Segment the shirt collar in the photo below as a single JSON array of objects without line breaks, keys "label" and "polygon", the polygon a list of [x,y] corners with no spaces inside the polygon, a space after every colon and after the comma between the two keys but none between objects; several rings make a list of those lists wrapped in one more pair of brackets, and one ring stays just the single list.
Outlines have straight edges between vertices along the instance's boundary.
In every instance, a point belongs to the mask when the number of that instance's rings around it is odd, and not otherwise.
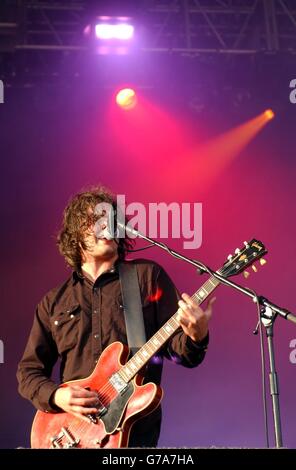
[{"label": "shirt collar", "polygon": [[[86,278],[81,270],[76,270],[72,272],[72,282],[74,286],[77,282],[83,282]],[[103,275],[109,273],[117,273],[118,271],[118,267],[120,260],[117,258],[115,262],[111,268],[103,273],[101,274]]]}]

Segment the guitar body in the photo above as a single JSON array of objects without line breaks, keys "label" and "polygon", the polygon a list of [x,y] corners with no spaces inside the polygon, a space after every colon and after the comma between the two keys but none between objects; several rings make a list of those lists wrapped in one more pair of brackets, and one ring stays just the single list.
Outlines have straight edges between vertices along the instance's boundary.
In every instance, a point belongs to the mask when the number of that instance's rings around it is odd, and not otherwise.
[{"label": "guitar body", "polygon": [[120,448],[128,446],[130,431],[134,422],[156,409],[160,402],[163,393],[161,388],[152,382],[142,385],[143,378],[138,374],[126,385],[125,389],[119,392],[114,386],[114,382],[110,383],[110,378],[119,371],[126,362],[130,350],[120,342],[115,342],[107,347],[103,352],[94,370],[90,376],[84,379],[67,382],[61,386],[77,385],[97,391],[102,405],[99,414],[90,418],[89,423],[66,412],[56,413],[49,413],[41,411],[37,411],[33,422],[31,434],[31,448]]}]

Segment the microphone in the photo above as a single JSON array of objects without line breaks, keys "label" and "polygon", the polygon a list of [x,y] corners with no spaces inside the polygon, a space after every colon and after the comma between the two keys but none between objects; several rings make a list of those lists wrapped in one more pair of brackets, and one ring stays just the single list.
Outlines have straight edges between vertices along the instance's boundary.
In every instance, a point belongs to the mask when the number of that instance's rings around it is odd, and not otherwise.
[{"label": "microphone", "polygon": [[[103,208],[104,212],[104,215],[101,215],[95,224],[94,231],[97,239],[102,238],[109,240],[121,238],[125,238],[126,234],[134,238],[138,236],[138,231],[130,227],[125,221],[125,217],[123,213],[118,206],[114,206],[106,203]],[[98,213],[103,209],[98,207],[98,209],[94,211]]]},{"label": "microphone", "polygon": [[114,221],[116,220],[114,216],[114,211],[116,214],[116,209],[112,205],[108,203],[101,203],[96,206],[94,211],[98,218],[95,224],[94,229],[95,237],[98,239],[102,239],[111,240],[117,237],[113,234],[115,234],[114,225],[115,225]]},{"label": "microphone", "polygon": [[126,234],[131,235],[133,239],[138,236],[138,231],[134,229],[129,226],[128,222],[126,223],[124,215],[120,207],[114,207],[112,206],[111,210],[108,210],[107,219],[107,228],[106,230],[111,238],[125,238]]},{"label": "microphone", "polygon": [[103,222],[106,226],[103,232],[103,237],[109,240],[124,237],[125,224],[124,223],[124,217],[121,211],[115,206],[111,205],[107,208],[104,218],[103,216]]},{"label": "microphone", "polygon": [[131,228],[128,224],[125,224],[125,222],[119,221],[117,219],[117,231],[122,233],[126,232],[127,234],[132,236],[134,238],[138,236],[139,234],[139,232],[135,229]]},{"label": "microphone", "polygon": [[103,232],[103,237],[101,238],[105,238],[107,240],[111,240],[115,238],[116,237],[113,237],[108,228],[109,227],[106,227]]},{"label": "microphone", "polygon": [[117,219],[117,211],[116,207],[112,206],[110,206],[110,207],[107,214],[107,224],[106,231],[108,234],[109,239],[111,239],[118,238]]}]

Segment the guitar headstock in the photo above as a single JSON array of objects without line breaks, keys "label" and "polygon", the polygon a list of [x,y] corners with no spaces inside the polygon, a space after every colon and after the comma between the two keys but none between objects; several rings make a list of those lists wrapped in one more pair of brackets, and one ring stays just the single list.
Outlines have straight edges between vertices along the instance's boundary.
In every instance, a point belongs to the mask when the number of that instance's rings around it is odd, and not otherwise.
[{"label": "guitar headstock", "polygon": [[[260,259],[263,265],[266,261],[261,259],[267,252],[264,245],[260,241],[253,239],[248,242],[244,242],[244,247],[241,249],[236,249],[234,255],[228,255],[228,261],[225,262],[222,268],[219,272],[225,277],[228,277],[239,274],[245,271],[246,268],[252,265],[256,261]],[[254,265],[253,268],[255,272],[257,269]]]}]

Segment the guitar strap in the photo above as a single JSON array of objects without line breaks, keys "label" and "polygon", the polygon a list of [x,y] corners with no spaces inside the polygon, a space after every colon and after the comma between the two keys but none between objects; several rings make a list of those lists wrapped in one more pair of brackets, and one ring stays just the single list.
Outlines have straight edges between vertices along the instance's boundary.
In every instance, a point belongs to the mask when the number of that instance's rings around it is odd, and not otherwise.
[{"label": "guitar strap", "polygon": [[145,332],[141,297],[137,271],[135,264],[130,262],[121,262],[119,265],[119,277],[122,296],[128,344],[133,354],[146,343],[146,336]]}]

